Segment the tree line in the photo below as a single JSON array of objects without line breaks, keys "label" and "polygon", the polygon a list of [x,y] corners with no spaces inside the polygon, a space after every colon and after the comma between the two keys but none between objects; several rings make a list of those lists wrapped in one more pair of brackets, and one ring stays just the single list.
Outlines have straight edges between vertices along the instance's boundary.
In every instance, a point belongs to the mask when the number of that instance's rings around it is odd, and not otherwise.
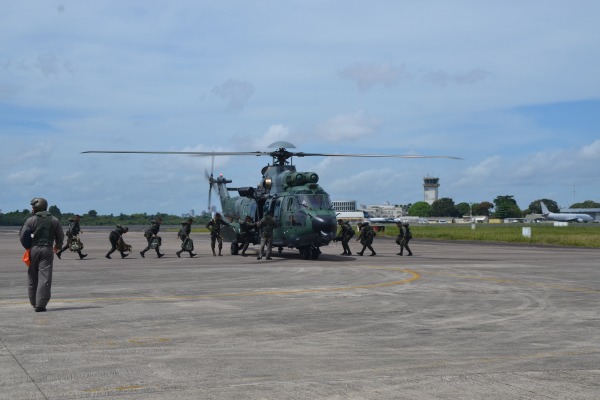
[{"label": "tree line", "polygon": [[[532,202],[527,209],[520,209],[513,195],[502,195],[495,198],[493,202],[486,201],[479,203],[470,203],[462,202],[457,204],[450,198],[442,198],[435,201],[431,204],[423,201],[412,204],[408,210],[408,216],[429,217],[459,217],[472,215],[475,216],[485,216],[502,219],[509,218],[522,218],[529,214],[541,214],[542,212],[540,203],[543,202],[551,212],[560,212],[558,205],[554,200],[548,199],[539,199]],[[600,208],[600,204],[591,200],[587,200],[583,202],[572,204],[569,208]]]},{"label": "tree line", "polygon": [[[151,215],[146,213],[137,213],[128,215],[122,213],[118,215],[99,215],[95,210],[91,210],[84,214],[80,214],[81,219],[80,224],[86,226],[110,226],[121,225],[125,226],[144,225],[150,224],[150,221],[159,217],[163,218],[164,224],[169,225],[179,225],[184,218],[180,216],[159,213]],[[25,209],[23,210],[0,214],[0,226],[22,226],[27,218],[31,215],[31,210]],[[48,210],[51,214],[59,219],[63,225],[67,225],[69,220],[77,214],[73,213],[64,213],[55,205],[51,205]],[[194,216],[196,223],[207,223],[210,218],[209,216]]]},{"label": "tree line", "polygon": [[[476,216],[485,216],[502,219],[507,218],[522,218],[528,214],[542,214],[540,202],[544,202],[551,212],[559,212],[558,204],[554,200],[548,199],[541,199],[533,201],[526,210],[520,209],[513,195],[504,195],[495,197],[493,202],[485,201],[478,203],[470,203],[462,202],[457,204],[450,198],[441,198],[430,204],[422,201],[407,205],[409,216],[428,217],[450,217],[454,218],[471,215]],[[91,210],[81,216],[81,225],[92,226],[137,225],[146,225],[158,217],[162,217],[165,225],[179,225],[183,218],[179,216],[160,213],[152,215],[145,213],[111,215],[99,215],[95,210]],[[0,226],[21,226],[31,214],[31,210],[25,209],[23,210],[0,214]],[[51,205],[48,211],[66,225],[69,219],[74,217],[74,213],[62,213],[56,205]],[[569,208],[600,208],[600,204],[591,200],[587,200],[583,202],[572,204]],[[207,216],[195,216],[196,224],[207,223],[211,217]]]}]

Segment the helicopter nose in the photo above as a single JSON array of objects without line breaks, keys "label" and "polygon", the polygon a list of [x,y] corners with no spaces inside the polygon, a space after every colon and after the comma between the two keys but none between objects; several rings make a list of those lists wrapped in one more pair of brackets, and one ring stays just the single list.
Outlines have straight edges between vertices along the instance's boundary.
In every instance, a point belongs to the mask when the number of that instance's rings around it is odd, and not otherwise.
[{"label": "helicopter nose", "polygon": [[335,217],[329,216],[317,216],[313,218],[312,223],[313,231],[320,234],[324,235],[332,239],[335,235],[337,228]]}]

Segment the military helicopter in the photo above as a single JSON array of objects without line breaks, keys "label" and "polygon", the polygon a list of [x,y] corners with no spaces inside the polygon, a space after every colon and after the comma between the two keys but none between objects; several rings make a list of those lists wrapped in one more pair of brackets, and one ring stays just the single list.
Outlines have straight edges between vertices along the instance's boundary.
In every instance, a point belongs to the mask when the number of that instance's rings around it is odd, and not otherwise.
[{"label": "military helicopter", "polygon": [[[271,213],[278,223],[273,233],[273,245],[281,253],[284,248],[297,249],[303,259],[317,260],[321,253],[320,247],[328,245],[335,237],[337,228],[336,213],[333,207],[328,193],[318,184],[319,176],[314,172],[299,172],[291,161],[292,157],[382,157],[405,158],[438,158],[461,159],[457,157],[444,156],[394,155],[372,154],[337,154],[292,152],[287,149],[296,148],[291,142],[279,141],[268,146],[273,151],[231,152],[203,152],[139,151],[86,151],[82,153],[161,154],[212,156],[214,165],[214,156],[272,156],[272,162],[261,169],[262,179],[256,187],[244,187],[230,188],[226,185],[233,182],[221,174],[215,178],[211,169],[210,175],[205,171],[209,186],[209,209],[212,189],[216,190],[219,196],[222,208],[223,216],[230,225],[222,227],[221,231],[225,241],[231,242],[231,254],[236,255],[240,248],[240,222],[247,216],[258,222],[267,213]],[[253,239],[253,245],[260,241],[258,232]],[[237,191],[237,196],[230,196],[230,191]]]}]

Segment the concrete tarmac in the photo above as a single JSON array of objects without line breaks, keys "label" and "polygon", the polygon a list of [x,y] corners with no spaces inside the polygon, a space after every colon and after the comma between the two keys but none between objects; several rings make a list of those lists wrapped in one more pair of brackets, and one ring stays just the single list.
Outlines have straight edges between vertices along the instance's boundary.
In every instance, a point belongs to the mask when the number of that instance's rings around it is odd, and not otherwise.
[{"label": "concrete tarmac", "polygon": [[[27,299],[26,274],[16,228],[0,228],[0,399],[77,399],[100,398],[126,400],[265,399],[600,399],[600,250],[495,244],[411,241],[414,257],[399,257],[393,240],[378,237],[375,241],[376,257],[341,256],[341,245],[325,247],[319,261],[302,261],[297,251],[286,251],[270,260],[256,260],[257,247],[251,248],[251,257],[232,256],[226,243],[223,257],[212,257],[207,234],[193,234],[198,258],[175,257],[180,245],[175,232],[162,232],[164,257],[159,259],[151,250],[142,259],[138,252],[146,245],[141,230],[124,235],[135,251],[124,260],[115,252],[111,260],[106,259],[109,230],[84,228],[81,237],[88,257],[80,261],[76,253],[66,251],[60,260],[55,258],[52,297],[46,313],[35,313]],[[357,242],[351,242],[353,253],[360,249]]]}]

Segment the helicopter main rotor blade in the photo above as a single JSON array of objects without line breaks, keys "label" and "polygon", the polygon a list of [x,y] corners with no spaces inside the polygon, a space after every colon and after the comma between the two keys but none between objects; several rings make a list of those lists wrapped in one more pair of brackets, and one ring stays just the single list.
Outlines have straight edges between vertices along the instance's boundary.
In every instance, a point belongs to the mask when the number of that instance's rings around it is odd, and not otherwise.
[{"label": "helicopter main rotor blade", "polygon": [[[210,156],[229,156],[233,155],[252,156],[275,156],[281,153],[276,151],[270,152],[257,151],[249,152],[205,152],[183,151],[117,151],[108,150],[104,151],[84,151],[83,154],[151,154],[174,155]],[[287,152],[286,156],[291,157],[312,157],[316,156],[327,157],[359,157],[382,158],[405,158],[409,159],[428,158],[438,158],[462,160],[463,158],[451,156],[437,155],[410,155],[388,154],[345,154],[323,153]]]},{"label": "helicopter main rotor blade", "polygon": [[176,155],[183,155],[206,156],[220,156],[237,155],[260,156],[267,155],[271,155],[272,152],[263,152],[259,151],[251,152],[206,152],[184,151],[121,151],[106,150],[102,151],[85,151],[81,154],[148,154]]},{"label": "helicopter main rotor blade", "polygon": [[319,156],[328,157],[361,157],[384,158],[406,158],[410,159],[419,158],[442,158],[449,159],[462,160],[463,158],[451,156],[435,155],[409,155],[387,154],[340,154],[318,153],[309,153],[299,152],[297,153],[292,153],[291,152],[292,156],[301,157]]}]

